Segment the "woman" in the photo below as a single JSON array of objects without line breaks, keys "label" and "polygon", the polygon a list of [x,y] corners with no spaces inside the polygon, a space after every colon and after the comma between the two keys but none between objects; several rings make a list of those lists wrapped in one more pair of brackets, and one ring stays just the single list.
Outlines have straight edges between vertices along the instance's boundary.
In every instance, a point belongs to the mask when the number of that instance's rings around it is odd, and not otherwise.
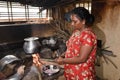
[{"label": "woman", "polygon": [[65,53],[65,58],[60,57],[55,61],[60,64],[65,64],[64,67],[65,73],[64,73],[66,80],[95,80],[95,70],[94,66],[96,53],[97,43],[96,37],[94,33],[92,32],[91,28],[90,28],[94,21],[94,17],[90,14],[88,10],[83,7],[78,7],[74,9],[71,12],[70,19],[71,17],[71,25],[74,26],[74,31],[70,38],[66,43],[67,49]]}]

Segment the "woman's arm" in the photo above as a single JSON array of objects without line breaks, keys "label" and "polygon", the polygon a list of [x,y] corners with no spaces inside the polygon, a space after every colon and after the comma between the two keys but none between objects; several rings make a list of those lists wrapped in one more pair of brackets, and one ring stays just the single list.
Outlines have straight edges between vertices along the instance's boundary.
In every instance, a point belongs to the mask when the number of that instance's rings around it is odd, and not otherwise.
[{"label": "woman's arm", "polygon": [[81,63],[86,62],[86,61],[88,58],[92,49],[92,46],[87,45],[83,45],[82,47],[81,45],[80,55],[72,58],[61,58],[61,57],[57,59],[57,62],[60,64],[77,64]]}]

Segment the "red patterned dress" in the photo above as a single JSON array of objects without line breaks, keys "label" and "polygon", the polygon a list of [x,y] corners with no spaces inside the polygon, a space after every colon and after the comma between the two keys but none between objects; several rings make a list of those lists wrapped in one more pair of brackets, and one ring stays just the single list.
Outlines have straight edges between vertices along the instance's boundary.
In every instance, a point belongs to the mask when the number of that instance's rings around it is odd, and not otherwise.
[{"label": "red patterned dress", "polygon": [[87,61],[83,63],[77,64],[65,64],[64,68],[65,70],[65,74],[64,74],[66,78],[66,80],[95,80],[95,71],[94,66],[96,53],[97,43],[96,37],[94,33],[93,33],[91,29],[85,29],[84,31],[80,32],[79,30],[75,30],[70,38],[67,42],[67,44],[66,42],[67,48],[65,56],[67,58],[71,58],[75,56],[79,56],[80,52],[80,47],[81,45],[85,45],[94,46],[93,49],[90,54]]}]

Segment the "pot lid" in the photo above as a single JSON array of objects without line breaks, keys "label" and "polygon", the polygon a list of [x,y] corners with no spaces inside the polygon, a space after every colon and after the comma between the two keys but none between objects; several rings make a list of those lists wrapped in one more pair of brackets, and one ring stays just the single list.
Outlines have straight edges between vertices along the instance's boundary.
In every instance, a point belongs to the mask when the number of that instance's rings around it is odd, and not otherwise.
[{"label": "pot lid", "polygon": [[29,37],[24,39],[26,41],[32,41],[40,39],[37,37]]}]

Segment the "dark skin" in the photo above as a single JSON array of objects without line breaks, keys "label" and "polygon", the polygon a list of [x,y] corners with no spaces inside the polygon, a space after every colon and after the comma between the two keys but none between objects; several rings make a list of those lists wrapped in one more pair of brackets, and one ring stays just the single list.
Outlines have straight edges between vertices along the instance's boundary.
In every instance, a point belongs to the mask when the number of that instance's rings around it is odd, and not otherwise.
[{"label": "dark skin", "polygon": [[[85,45],[81,45],[80,55],[72,58],[64,58],[60,57],[57,59],[56,60],[57,63],[60,64],[78,64],[86,62],[88,58],[93,47],[94,46]],[[71,16],[71,21],[72,19],[71,25],[74,26],[74,30],[77,30],[75,29],[82,31],[86,29],[85,27],[86,25],[85,24],[85,20],[80,20],[80,18],[79,18],[74,14],[72,15]]]}]

